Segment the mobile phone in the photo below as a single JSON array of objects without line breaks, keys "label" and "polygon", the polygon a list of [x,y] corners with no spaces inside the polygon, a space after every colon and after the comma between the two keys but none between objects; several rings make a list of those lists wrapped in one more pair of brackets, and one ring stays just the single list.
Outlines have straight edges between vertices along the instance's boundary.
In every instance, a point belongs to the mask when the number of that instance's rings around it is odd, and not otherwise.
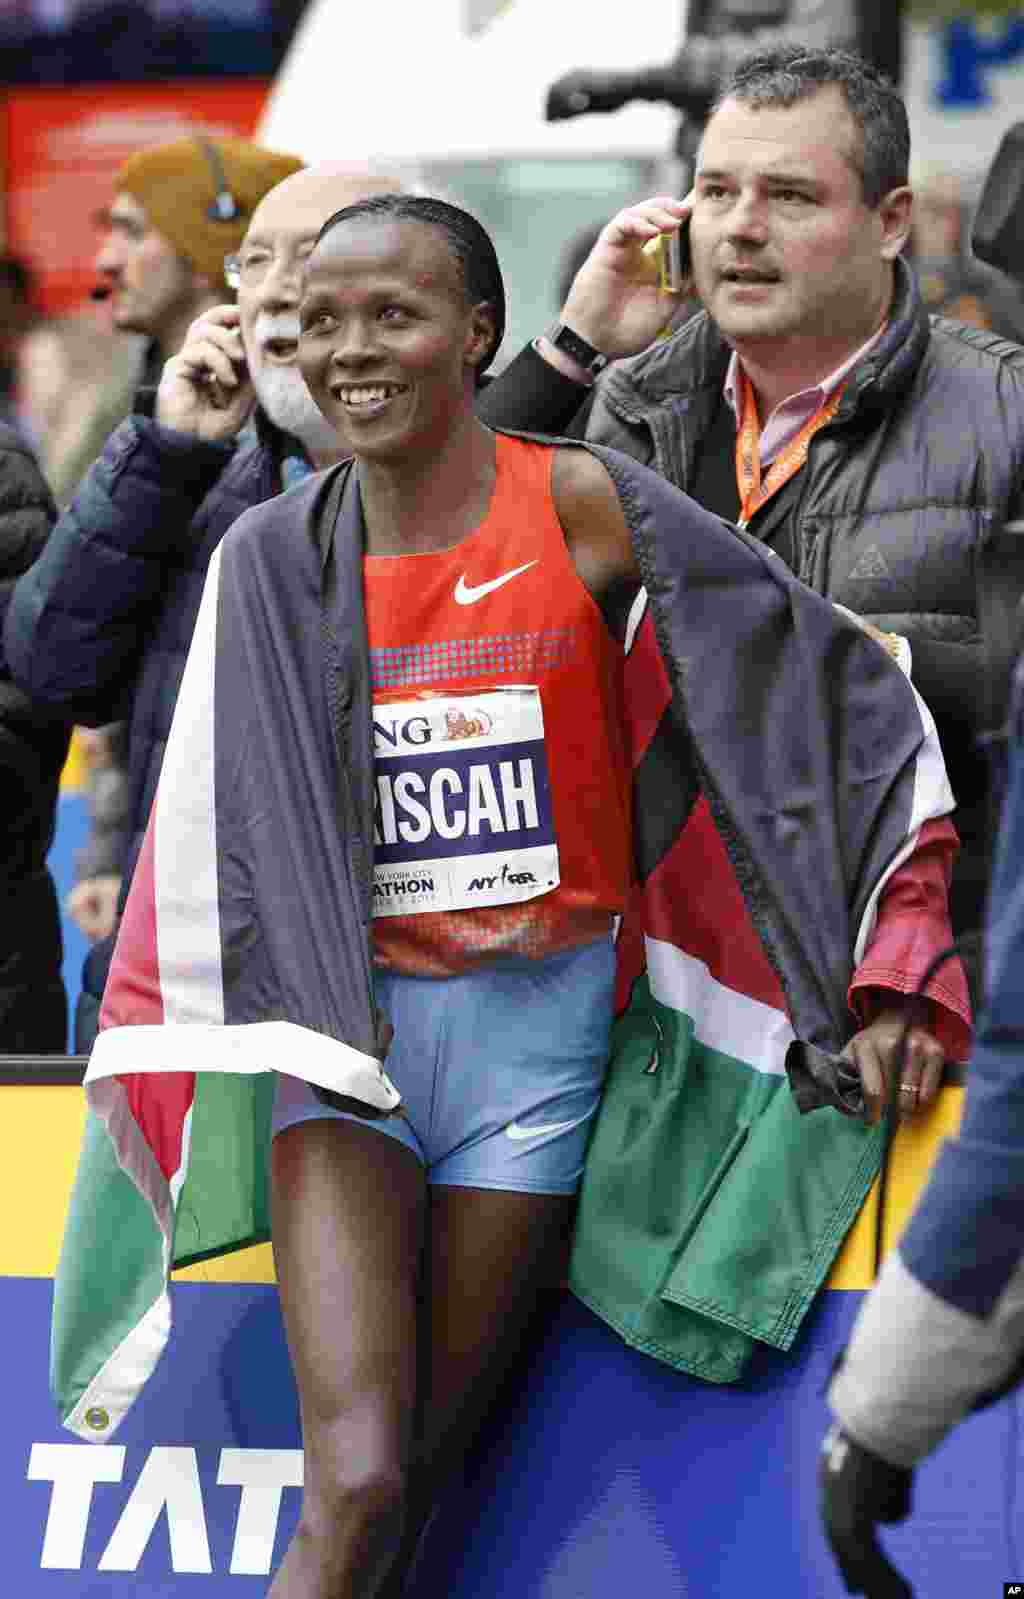
[{"label": "mobile phone", "polygon": [[[214,407],[219,410],[228,408],[237,398],[239,389],[226,390],[210,368],[205,368],[201,381]],[[249,380],[248,368],[244,360],[232,361],[233,367],[240,386],[246,384]]]},{"label": "mobile phone", "polygon": [[692,269],[689,229],[690,219],[688,215],[676,231],[660,235],[643,248],[657,257],[662,292],[679,295],[687,285]]},{"label": "mobile phone", "polygon": [[692,270],[692,260],[690,244],[689,217],[688,215],[674,233],[663,236],[665,242],[662,253],[662,286],[667,292],[677,294],[682,292]]}]

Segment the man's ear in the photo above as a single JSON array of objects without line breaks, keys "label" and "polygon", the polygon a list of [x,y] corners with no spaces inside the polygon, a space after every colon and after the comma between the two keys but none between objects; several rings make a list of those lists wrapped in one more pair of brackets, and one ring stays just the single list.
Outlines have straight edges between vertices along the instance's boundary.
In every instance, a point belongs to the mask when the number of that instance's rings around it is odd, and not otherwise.
[{"label": "man's ear", "polygon": [[493,350],[497,332],[496,322],[492,305],[487,301],[481,301],[471,308],[465,348],[465,360],[468,365],[478,367]]},{"label": "man's ear", "polygon": [[881,224],[880,252],[883,259],[892,261],[900,254],[910,236],[913,195],[911,189],[906,185],[892,190],[881,199],[876,211]]}]

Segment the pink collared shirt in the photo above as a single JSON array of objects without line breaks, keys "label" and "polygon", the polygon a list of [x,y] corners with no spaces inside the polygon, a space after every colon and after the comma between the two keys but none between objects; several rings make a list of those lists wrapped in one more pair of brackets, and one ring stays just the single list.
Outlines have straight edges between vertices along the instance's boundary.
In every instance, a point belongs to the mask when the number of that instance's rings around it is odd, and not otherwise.
[{"label": "pink collared shirt", "polygon": [[[884,321],[878,331],[820,383],[802,390],[788,397],[775,407],[762,428],[758,444],[761,468],[767,467],[808,421],[824,404],[849,373],[878,342],[886,328]],[[739,359],[735,351],[731,356],[724,383],[724,394],[738,422],[740,414]]]}]

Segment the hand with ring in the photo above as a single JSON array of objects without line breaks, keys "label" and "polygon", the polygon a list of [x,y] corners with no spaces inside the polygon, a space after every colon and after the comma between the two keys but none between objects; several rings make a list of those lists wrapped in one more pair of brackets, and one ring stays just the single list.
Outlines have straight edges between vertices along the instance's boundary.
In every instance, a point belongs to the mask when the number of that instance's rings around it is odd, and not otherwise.
[{"label": "hand with ring", "polygon": [[[897,1004],[890,1004],[873,1022],[855,1035],[842,1051],[842,1056],[857,1067],[871,1120],[877,1121],[886,1102],[891,1075],[897,1068],[907,1017],[905,1010]],[[898,1099],[900,1120],[908,1120],[934,1102],[940,1088],[945,1055],[940,1042],[925,1028],[914,1024],[907,1035]]]}]

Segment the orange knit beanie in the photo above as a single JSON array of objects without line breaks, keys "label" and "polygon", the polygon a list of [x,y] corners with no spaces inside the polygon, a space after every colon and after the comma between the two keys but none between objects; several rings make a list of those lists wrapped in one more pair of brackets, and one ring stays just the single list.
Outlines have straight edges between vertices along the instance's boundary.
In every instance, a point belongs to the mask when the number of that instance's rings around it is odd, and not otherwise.
[{"label": "orange knit beanie", "polygon": [[238,250],[254,209],[272,188],[305,165],[297,158],[235,138],[210,139],[200,135],[142,149],[129,158],[114,177],[114,189],[127,192],[143,206],[151,223],[196,270],[208,276],[214,285],[223,284],[223,257]]}]

